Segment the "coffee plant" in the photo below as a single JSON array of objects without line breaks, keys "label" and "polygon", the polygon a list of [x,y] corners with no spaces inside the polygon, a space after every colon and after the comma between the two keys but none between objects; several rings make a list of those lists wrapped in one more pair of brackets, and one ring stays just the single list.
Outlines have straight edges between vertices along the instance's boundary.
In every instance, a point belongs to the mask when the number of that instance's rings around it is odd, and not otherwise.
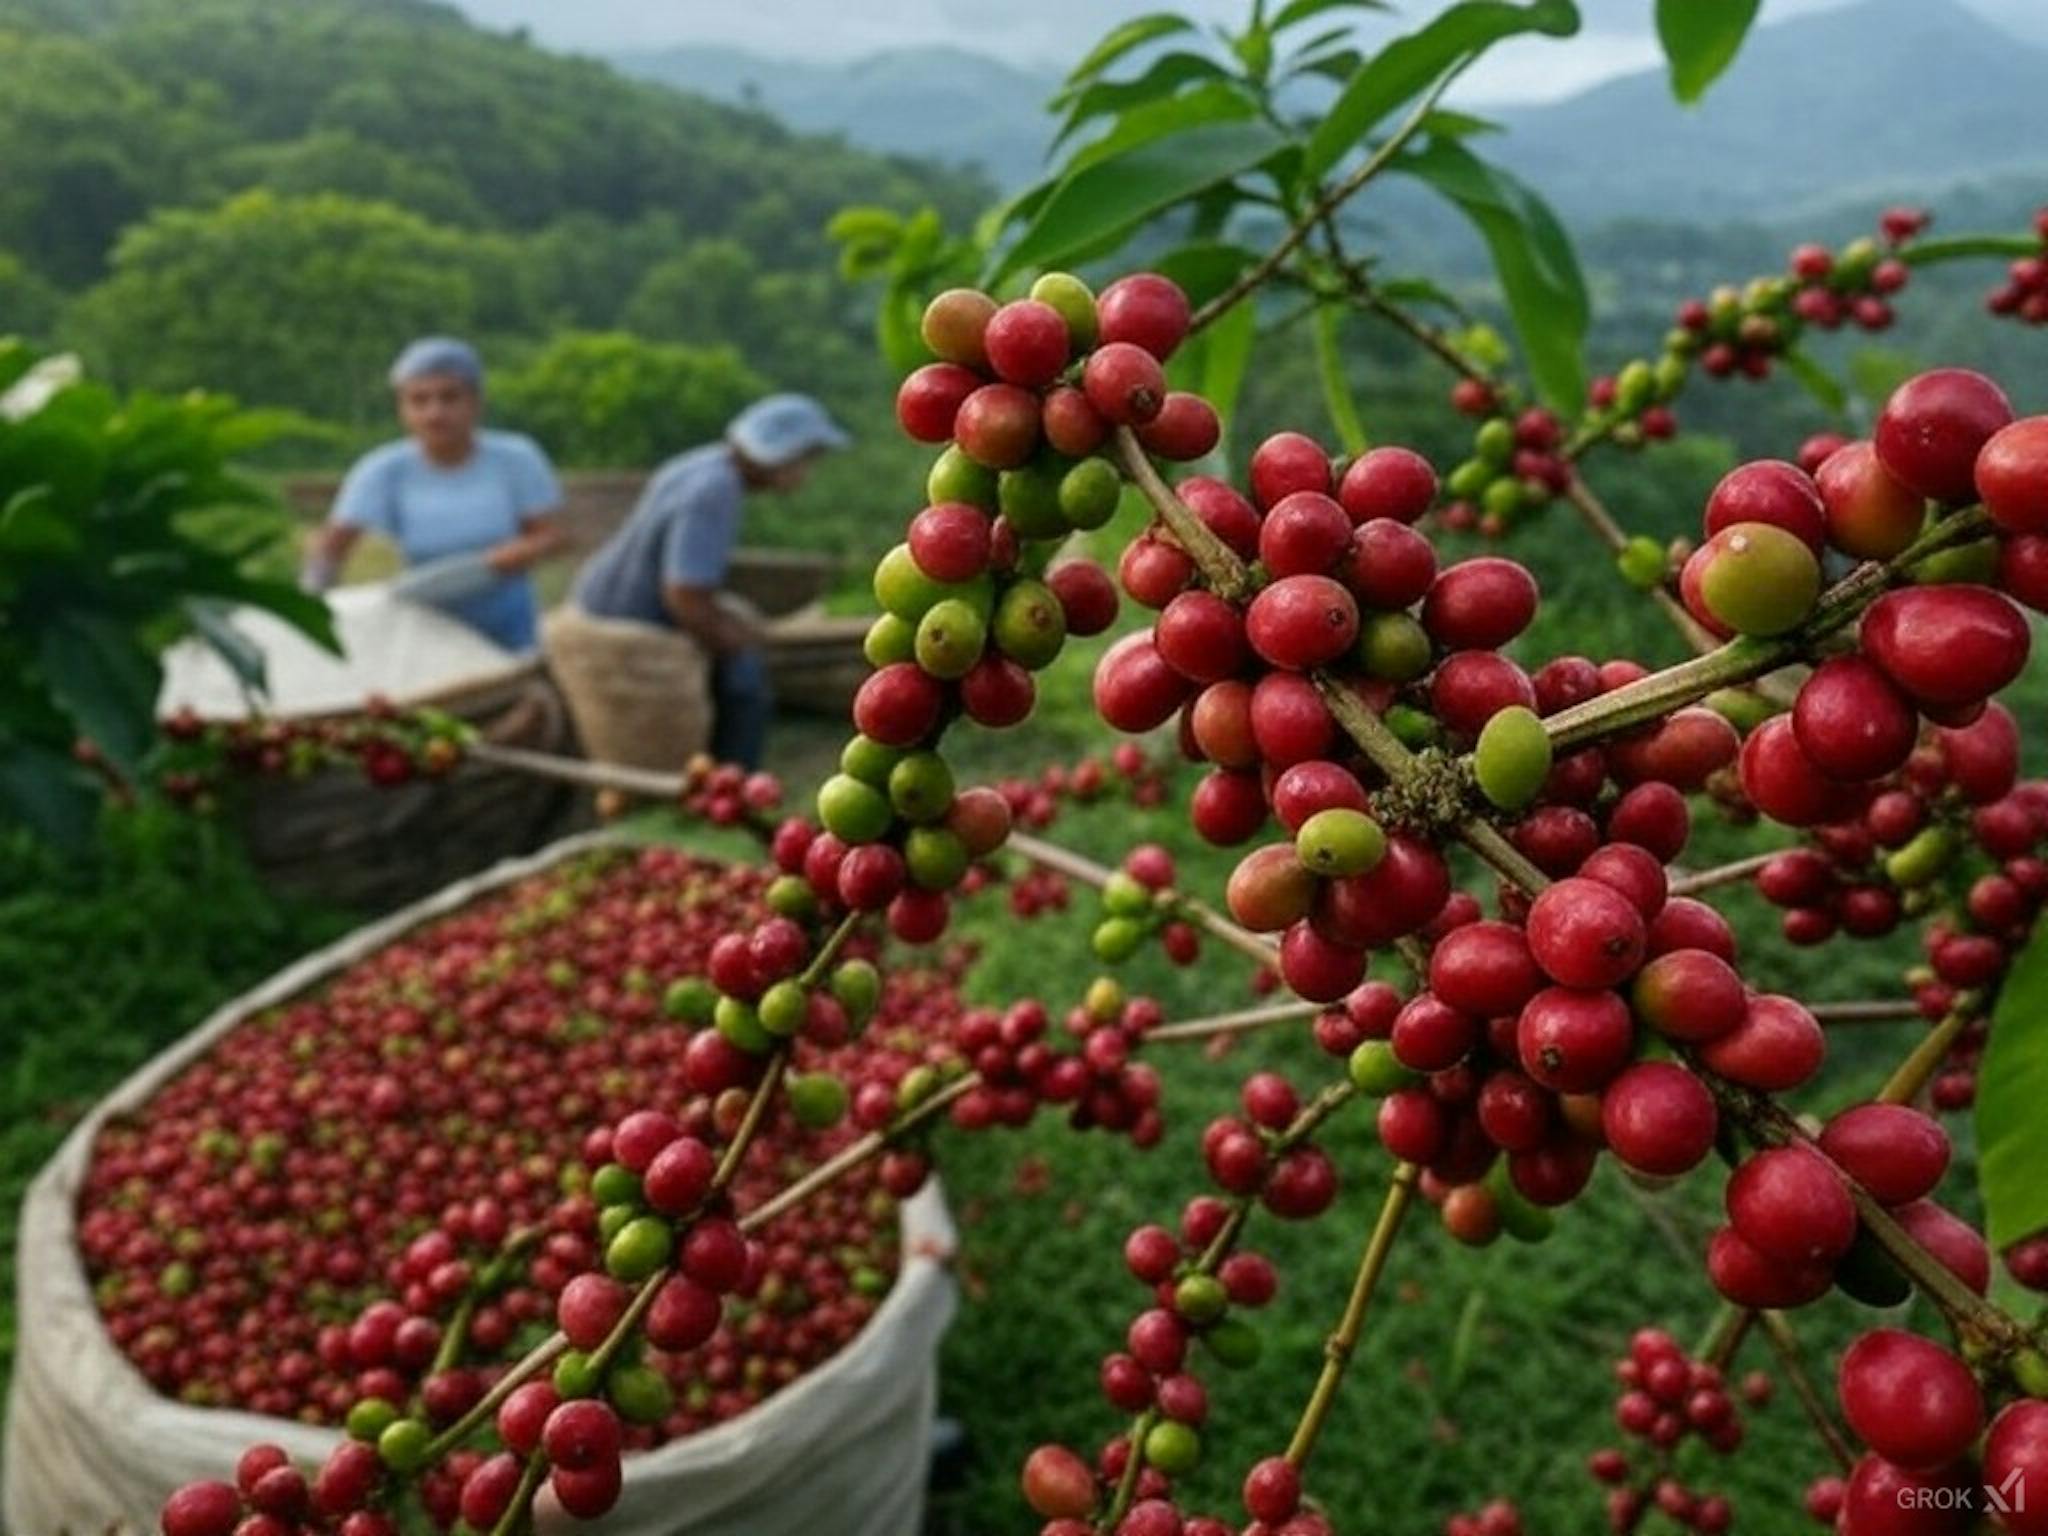
[{"label": "coffee plant", "polygon": [[[1725,1217],[1692,1257],[1726,1307],[1696,1349],[1647,1321],[1614,1368],[1616,1441],[1586,1448],[1609,1529],[1731,1530],[1738,1513],[1687,1443],[1732,1457],[1773,1379],[1736,1370],[1745,1340],[1766,1337],[1816,1434],[1803,1513],[1847,1536],[1942,1536],[1978,1528],[1977,1488],[2048,1477],[2048,1340],[2018,1302],[2048,1281],[2041,1133],[2048,785],[2022,777],[2024,712],[2007,706],[2048,598],[2048,417],[2020,415],[1996,381],[1961,368],[1924,371],[1889,395],[1864,437],[1818,439],[1729,473],[1676,547],[1629,536],[1583,478],[1594,451],[1668,438],[1690,380],[1794,375],[1825,397],[1837,388],[1799,348],[1808,329],[1883,328],[1925,264],[1990,256],[2038,262],[2038,234],[1934,239],[1920,211],[1893,209],[1869,241],[1794,250],[1785,270],[1687,302],[1655,352],[1584,378],[1585,291],[1563,232],[1533,193],[1478,157],[1441,92],[1493,40],[1576,28],[1570,3],[1472,0],[1368,56],[1339,28],[1299,41],[1328,0],[1291,0],[1202,52],[1177,16],[1129,22],[1092,51],[1059,98],[1068,129],[1100,133],[968,239],[861,210],[840,220],[852,272],[887,277],[881,333],[906,366],[896,417],[935,456],[905,537],[879,561],[853,734],[809,815],[781,814],[775,784],[699,764],[677,789],[700,814],[761,833],[767,862],[689,915],[607,896],[602,937],[632,972],[586,975],[570,930],[459,1007],[547,1032],[555,977],[651,1023],[605,1088],[547,1103],[551,1151],[531,1165],[495,1144],[395,1193],[414,1231],[373,1210],[342,1286],[360,1311],[313,1334],[291,1381],[253,1376],[153,1332],[168,1274],[222,1310],[257,1301],[118,1212],[84,1221],[122,1341],[163,1385],[342,1423],[348,1436],[318,1470],[264,1446],[164,1505],[164,1536],[384,1536],[415,1517],[492,1536],[528,1529],[537,1503],[594,1521],[619,1497],[623,1454],[722,1414],[804,1352],[752,1336],[789,1259],[777,1223],[859,1216],[862,1254],[880,1219],[845,1188],[902,1198],[929,1177],[937,1121],[970,1131],[1025,1123],[1044,1107],[1145,1148],[1173,1108],[1161,1045],[1308,1018],[1328,1068],[1307,1084],[1257,1064],[1201,1136],[1202,1189],[1127,1235],[1130,1315],[1099,1366],[1108,1427],[1063,1426],[1020,1467],[1019,1527],[1048,1536],[1324,1536],[1363,1519],[1318,1500],[1316,1456],[1394,1246],[1425,1210],[1458,1242],[1542,1242],[1606,1155],[1637,1183],[1719,1182]],[[1323,1216],[1348,1177],[1320,1142],[1334,1117],[1370,1114],[1393,1166],[1368,1234],[1295,1418],[1241,1474],[1241,1509],[1196,1510],[1182,1491],[1284,1279],[1259,1245],[1263,1224]],[[1181,1027],[1104,976],[1076,996],[968,1010],[906,952],[944,944],[955,904],[1002,882],[1008,854],[1037,866],[1007,886],[1019,918],[1100,888],[1094,954],[1112,966],[1154,942],[1181,964],[1225,948],[1295,1000]],[[1452,558],[1444,533],[1474,528],[1508,550],[1552,506],[1568,507],[1697,653],[1677,666],[1518,651],[1544,594],[1511,553]],[[1424,318],[1449,298],[1354,251],[1340,210],[1383,173],[1416,177],[1470,215],[1493,252],[1528,381],[1474,331]],[[1801,945],[1919,925],[1927,958],[1899,1003],[1834,1009],[1754,986],[1713,893],[1754,880]],[[1368,444],[1337,364],[1352,319],[1390,324],[1448,367],[1453,407],[1475,419],[1470,456],[1442,472],[1407,448]],[[1112,756],[993,786],[960,785],[946,749],[956,730],[1018,727],[1070,638],[1102,635],[1092,704],[1124,741]],[[282,1095],[224,1125],[203,1080],[174,1086],[173,1144],[126,1131],[101,1150],[108,1187],[174,1173],[173,1199],[210,1197],[179,1147],[293,1160],[289,1033],[251,1043]],[[1185,814],[1202,840],[1242,851],[1223,891],[1187,891],[1167,850],[1141,845],[1109,871],[1039,838],[1065,798],[1173,793],[1162,750],[1194,768]],[[1300,431],[1268,435],[1231,474],[1220,446],[1269,299],[1307,302],[1340,452]],[[1788,1110],[1859,1007],[1925,1017],[1925,1033],[1879,1088],[1814,1118]],[[1832,1395],[1798,1365],[1797,1312],[1835,1291],[1875,1309],[1922,1297],[1930,1332],[1872,1326],[1843,1352]],[[337,991],[306,1009],[309,1040],[337,1030],[394,1159],[409,1132],[373,1057],[390,1024]],[[1933,1199],[1952,1154],[1940,1114],[1975,1102],[1987,1231]],[[1684,863],[1700,813],[1784,827],[1778,851],[1710,869]],[[1742,31],[1663,4],[1676,81],[1699,90]],[[1191,224],[1197,238],[1096,289],[1063,268]],[[813,1339],[858,1326],[859,1275],[803,1275],[836,1311]],[[1452,1536],[1513,1536],[1523,1519],[1508,1499],[1446,1516]],[[1301,121],[1280,87],[1316,75],[1337,83],[1328,110]],[[2048,1531],[2048,1498],[1995,1516],[2012,1536]],[[463,963],[427,953],[425,984],[454,983]],[[1263,249],[1235,243],[1277,211],[1281,229]]]}]

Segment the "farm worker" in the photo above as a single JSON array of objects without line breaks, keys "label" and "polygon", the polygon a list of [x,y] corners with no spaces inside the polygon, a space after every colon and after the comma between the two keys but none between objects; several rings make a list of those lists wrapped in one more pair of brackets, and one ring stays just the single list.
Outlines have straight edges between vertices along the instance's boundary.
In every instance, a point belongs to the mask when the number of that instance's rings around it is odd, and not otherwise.
[{"label": "farm worker", "polygon": [[310,591],[331,588],[349,550],[364,531],[377,532],[398,545],[409,569],[392,587],[400,595],[431,603],[513,651],[530,651],[536,646],[538,607],[528,570],[562,543],[556,517],[563,497],[552,466],[541,448],[526,436],[483,428],[483,370],[477,352],[464,341],[428,336],[402,350],[388,375],[407,436],[360,457],[346,476],[328,519],[313,536],[300,581]]},{"label": "farm worker", "polygon": [[722,593],[748,493],[795,491],[822,454],[848,445],[850,438],[817,401],[803,394],[777,394],[752,403],[729,423],[723,440],[687,451],[658,467],[626,522],[590,558],[577,577],[569,606],[549,616],[546,637],[548,659],[591,757],[669,770],[706,746],[706,703],[713,718],[707,744],[715,759],[752,768],[759,765],[773,708],[758,619],[738,600]]}]

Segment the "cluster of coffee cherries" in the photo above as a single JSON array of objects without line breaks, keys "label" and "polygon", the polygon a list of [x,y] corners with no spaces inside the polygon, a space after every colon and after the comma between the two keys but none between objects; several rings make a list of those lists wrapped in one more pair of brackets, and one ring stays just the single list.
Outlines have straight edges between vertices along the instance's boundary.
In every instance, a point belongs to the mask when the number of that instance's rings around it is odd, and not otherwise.
[{"label": "cluster of coffee cherries", "polygon": [[782,805],[783,787],[777,775],[763,771],[750,772],[734,764],[720,764],[708,754],[696,754],[686,763],[677,804],[683,814],[721,827],[764,822]]},{"label": "cluster of coffee cherries", "polygon": [[1174,901],[1175,863],[1170,852],[1158,844],[1142,844],[1129,850],[1119,870],[1106,882],[1100,895],[1104,917],[1092,934],[1093,950],[1106,963],[1114,965],[1130,958],[1148,939],[1156,938],[1168,959],[1178,966],[1192,965],[1201,953],[1199,930],[1181,915]]},{"label": "cluster of coffee cherries", "polygon": [[1444,490],[1451,499],[1438,515],[1444,526],[1458,531],[1476,529],[1490,537],[1499,537],[1568,489],[1573,471],[1563,452],[1564,428],[1554,412],[1533,405],[1513,414],[1503,409],[1496,387],[1469,376],[1453,386],[1452,403],[1459,412],[1484,418],[1474,434],[1472,454],[1447,473]]},{"label": "cluster of coffee cherries", "polygon": [[[1722,1366],[1707,1358],[1692,1356],[1664,1329],[1642,1328],[1631,1337],[1628,1351],[1614,1366],[1619,1389],[1614,1410],[1616,1426],[1646,1448],[1648,1477],[1636,1472],[1626,1451],[1614,1446],[1594,1451],[1587,1460],[1588,1473],[1607,1488],[1607,1517],[1611,1531],[1633,1531],[1651,1507],[1677,1525],[1710,1536],[1730,1530],[1734,1511],[1726,1495],[1699,1490],[1668,1474],[1672,1455],[1689,1439],[1699,1440],[1719,1456],[1733,1455],[1744,1439],[1744,1424]],[[1741,1397],[1753,1405],[1769,1399],[1770,1379],[1755,1372],[1741,1384]]]},{"label": "cluster of coffee cherries", "polygon": [[971,1009],[959,1016],[951,1037],[961,1063],[973,1069],[980,1081],[953,1104],[950,1116],[956,1125],[968,1130],[1028,1124],[1040,1104],[1067,1106],[1070,1123],[1078,1130],[1099,1129],[1125,1135],[1140,1149],[1156,1145],[1163,1132],[1160,1078],[1151,1067],[1133,1058],[1148,1032],[1161,1022],[1162,1010],[1151,997],[1128,997],[1114,979],[1098,977],[1062,1021],[1063,1032],[1075,1042],[1075,1049],[1057,1050],[1049,1037],[1050,1015],[1041,1002],[1023,999],[1003,1010]]},{"label": "cluster of coffee cherries", "polygon": [[469,729],[460,719],[436,710],[403,710],[387,699],[372,696],[359,713],[341,717],[301,720],[259,718],[211,721],[184,707],[160,721],[162,743],[151,766],[157,782],[169,800],[202,812],[213,809],[223,788],[235,778],[302,780],[335,768],[352,768],[373,786],[395,788],[423,779],[443,779],[461,764]]},{"label": "cluster of coffee cherries", "polygon": [[1807,1512],[1844,1533],[1907,1531],[1912,1536],[1960,1536],[1980,1528],[1986,1511],[2006,1536],[2039,1536],[2048,1531],[2048,1512],[2030,1490],[2048,1470],[2048,1400],[2021,1397],[1991,1416],[1975,1374],[1957,1354],[1919,1335],[1883,1327],[1863,1334],[1844,1351],[1838,1370],[1837,1395],[1847,1423],[1868,1448],[1845,1480],[1825,1479],[1808,1489]]},{"label": "cluster of coffee cherries", "polygon": [[1785,274],[1754,279],[1742,287],[1724,286],[1706,297],[1683,301],[1666,344],[1666,357],[1695,362],[1711,378],[1738,376],[1759,380],[1769,377],[1774,361],[1795,345],[1805,325],[1831,331],[1849,323],[1867,331],[1884,331],[1894,320],[1890,299],[1908,282],[1909,267],[1892,252],[1926,229],[1930,217],[1917,209],[1888,209],[1880,220],[1881,239],[1861,238],[1834,252],[1817,243],[1803,243],[1791,253]]},{"label": "cluster of coffee cherries", "polygon": [[1985,306],[1990,313],[2033,326],[2048,324],[2048,206],[2035,211],[2032,226],[2041,246],[2039,253],[2016,258],[2010,263],[2005,281],[1986,295]]}]

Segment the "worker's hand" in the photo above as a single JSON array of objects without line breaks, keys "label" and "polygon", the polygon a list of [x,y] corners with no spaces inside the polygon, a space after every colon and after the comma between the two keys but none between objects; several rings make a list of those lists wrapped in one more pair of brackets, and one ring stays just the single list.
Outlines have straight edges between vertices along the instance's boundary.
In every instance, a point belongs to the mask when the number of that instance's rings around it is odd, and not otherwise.
[{"label": "worker's hand", "polygon": [[521,538],[508,541],[498,545],[485,552],[482,562],[493,572],[501,576],[510,576],[523,571],[531,562],[533,558],[527,547],[525,539]]}]

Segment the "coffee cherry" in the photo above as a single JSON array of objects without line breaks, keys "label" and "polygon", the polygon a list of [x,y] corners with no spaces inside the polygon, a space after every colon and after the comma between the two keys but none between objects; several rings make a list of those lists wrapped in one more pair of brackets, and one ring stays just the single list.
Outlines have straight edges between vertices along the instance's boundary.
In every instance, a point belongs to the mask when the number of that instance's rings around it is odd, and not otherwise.
[{"label": "coffee cherry", "polygon": [[928,303],[921,319],[920,332],[925,345],[941,360],[970,369],[982,369],[989,362],[984,344],[984,335],[991,318],[996,312],[995,302],[986,294],[970,288],[954,288],[942,292]]},{"label": "coffee cherry", "polygon": [[1462,1061],[1479,1041],[1480,1029],[1477,1019],[1454,1008],[1432,993],[1424,992],[1410,1001],[1396,1018],[1389,1043],[1397,1060],[1413,1072],[1439,1072]]},{"label": "coffee cherry", "polygon": [[193,1482],[177,1489],[166,1501],[160,1513],[162,1536],[230,1536],[241,1516],[241,1499],[235,1487],[225,1482]]},{"label": "coffee cherry", "polygon": [[1115,622],[1118,604],[1115,587],[1101,567],[1092,560],[1070,559],[1053,566],[1046,575],[1045,583],[1059,601],[1064,613],[1066,632],[1071,635],[1085,637],[1101,633]]},{"label": "coffee cherry", "polygon": [[1350,649],[1358,634],[1359,616],[1355,601],[1347,590],[1330,578],[1311,574],[1284,577],[1258,592],[1245,616],[1245,632],[1253,649],[1270,664],[1293,671],[1304,671],[1329,663]]},{"label": "coffee cherry", "polygon": [[1995,383],[1977,372],[1954,368],[1930,370],[1909,380],[1891,394],[1879,416],[1874,434],[1876,452],[1890,474],[1919,494],[1938,501],[1963,502],[1974,498],[1974,468],[1980,451],[1995,434],[2014,419],[2010,403]]},{"label": "coffee cherry", "polygon": [[1664,1062],[1643,1062],[1626,1069],[1607,1086],[1601,1098],[1601,1126],[1608,1145],[1628,1167],[1654,1176],[1676,1176],[1696,1166],[1712,1148],[1718,1121],[1712,1096],[1698,1078],[1680,1066]]},{"label": "coffee cherry", "polygon": [[915,440],[932,443],[946,442],[954,436],[958,417],[966,400],[982,388],[983,380],[969,369],[952,363],[943,362],[923,366],[906,377],[899,389],[895,406],[900,426]]},{"label": "coffee cherry", "polygon": [[1972,1527],[1974,1502],[1983,1496],[1967,1466],[1958,1465],[1923,1474],[1910,1471],[1875,1454],[1862,1456],[1854,1468],[1842,1496],[1836,1529],[1848,1536],[1962,1536]]},{"label": "coffee cherry", "polygon": [[1742,1026],[1750,1005],[1741,978],[1725,960],[1702,949],[1676,949],[1648,959],[1636,976],[1630,996],[1637,1015],[1666,1038],[1692,1043],[1708,1042],[1726,1037]]},{"label": "coffee cherry", "polygon": [[1533,618],[1541,596],[1533,576],[1521,564],[1494,556],[1463,561],[1444,570],[1429,590],[1420,619],[1437,643],[1454,650],[1490,650],[1500,647],[1521,633]]},{"label": "coffee cherry", "polygon": [[1514,661],[1490,651],[1457,651],[1438,665],[1430,681],[1430,709],[1453,736],[1465,741],[1474,741],[1494,715],[1512,707],[1533,708],[1536,699],[1527,675]]},{"label": "coffee cherry", "polygon": [[1282,977],[1291,989],[1310,1002],[1334,1002],[1346,994],[1363,978],[1367,955],[1366,950],[1330,940],[1304,920],[1288,929],[1282,939],[1279,957]]},{"label": "coffee cherry", "polygon": [[1789,1309],[1808,1304],[1827,1292],[1833,1281],[1831,1266],[1819,1263],[1798,1264],[1781,1262],[1758,1251],[1731,1226],[1719,1229],[1708,1242],[1707,1267],[1710,1280],[1722,1297],[1743,1307]]},{"label": "coffee cherry", "polygon": [[1104,345],[1131,344],[1141,348],[1163,363],[1176,349],[1188,331],[1191,317],[1187,297],[1177,284],[1157,274],[1137,273],[1119,279],[1106,286],[1095,302],[1100,342]]},{"label": "coffee cherry", "polygon": [[1028,462],[1037,449],[1040,435],[1040,413],[1036,395],[1011,383],[982,385],[960,403],[951,433],[968,456],[985,467],[1000,470],[1013,469]]},{"label": "coffee cherry", "polygon": [[1823,1158],[1804,1148],[1787,1146],[1758,1151],[1737,1168],[1726,1188],[1726,1204],[1730,1221],[1741,1237],[1769,1260],[1787,1265],[1831,1264],[1847,1252],[1857,1233],[1856,1210],[1839,1175]]},{"label": "coffee cherry", "polygon": [[564,1511],[577,1520],[594,1520],[609,1512],[616,1503],[622,1488],[622,1471],[618,1461],[613,1459],[581,1470],[559,1465],[555,1466],[549,1477],[550,1490]]},{"label": "coffee cherry", "polygon": [[1947,1134],[1929,1116],[1904,1105],[1869,1103],[1845,1109],[1830,1121],[1818,1140],[1822,1150],[1881,1202],[1889,1206],[1903,1205],[1930,1195],[1947,1169],[1951,1150]]},{"label": "coffee cherry", "polygon": [[1816,472],[1816,483],[1826,512],[1828,541],[1845,553],[1860,559],[1889,559],[1907,548],[1922,529],[1925,511],[1924,498],[1892,477],[1869,442],[1854,442],[1831,455]]},{"label": "coffee cherry", "polygon": [[1647,934],[1642,916],[1633,904],[1612,887],[1590,879],[1568,878],[1546,888],[1531,905],[1526,925],[1529,948],[1546,974],[1564,986],[1591,989],[1614,986],[1631,975],[1644,959]]},{"label": "coffee cherry", "polygon": [[1097,1482],[1094,1472],[1083,1459],[1064,1446],[1044,1445],[1034,1450],[1025,1463],[1021,1481],[1024,1498],[1034,1512],[1048,1519],[1085,1519],[1094,1509],[1097,1496]]},{"label": "coffee cherry", "polygon": [[1820,495],[1809,475],[1795,465],[1776,460],[1763,460],[1742,464],[1723,478],[1709,495],[1704,514],[1704,532],[1710,537],[1738,523],[1753,522],[1772,524],[1796,536],[1818,556],[1822,552],[1827,536],[1826,516]]},{"label": "coffee cherry", "polygon": [[1383,447],[1370,450],[1350,463],[1337,490],[1338,500],[1354,523],[1362,524],[1374,519],[1389,519],[1398,524],[1413,524],[1431,507],[1438,489],[1437,476],[1427,460],[1407,448]]},{"label": "coffee cherry", "polygon": [[1109,423],[1129,426],[1151,421],[1161,411],[1167,391],[1164,374],[1155,355],[1131,343],[1105,343],[1090,355],[1083,369],[1082,386],[1090,405]]},{"label": "coffee cherry", "polygon": [[1349,558],[1341,574],[1363,604],[1373,608],[1392,611],[1407,608],[1427,594],[1437,574],[1437,556],[1428,539],[1401,523],[1381,516],[1360,524],[1353,533]]},{"label": "coffee cherry", "polygon": [[1324,877],[1343,877],[1363,874],[1378,864],[1386,852],[1385,838],[1378,824],[1360,810],[1336,807],[1316,812],[1298,830],[1294,848],[1303,867]]},{"label": "coffee cherry", "polygon": [[1979,1295],[1987,1295],[1991,1280],[1991,1256],[1988,1244],[1974,1227],[1930,1200],[1921,1199],[1896,1208],[1891,1212],[1905,1234]]},{"label": "coffee cherry", "polygon": [[1920,726],[1917,711],[1876,664],[1858,655],[1833,657],[1821,663],[1800,687],[1792,714],[1793,729],[1801,751],[1820,773],[1842,782],[1860,782],[1880,778],[1900,768],[1912,751]]},{"label": "coffee cherry", "polygon": [[1242,1491],[1245,1508],[1253,1519],[1278,1528],[1298,1510],[1301,1496],[1301,1483],[1298,1469],[1284,1457],[1273,1456],[1256,1463],[1246,1477]]},{"label": "coffee cherry", "polygon": [[543,1428],[541,1445],[551,1464],[572,1470],[586,1470],[617,1460],[622,1442],[621,1423],[611,1406],[593,1399],[580,1399],[563,1403],[551,1412]]},{"label": "coffee cherry", "polygon": [[[1188,462],[1203,458],[1215,449],[1221,437],[1221,421],[1213,406],[1199,395],[1181,391],[1168,391],[1157,414],[1149,421],[1138,424],[1135,431],[1141,445],[1150,452],[1176,462]],[[1101,526],[1077,522],[1077,527]]]},{"label": "coffee cherry", "polygon": [[1633,1024],[1627,1007],[1613,992],[1576,990],[1559,985],[1540,992],[1523,1007],[1516,1024],[1517,1053],[1524,1071],[1537,1082],[1559,1093],[1588,1093],[1605,1086],[1625,1064],[1633,1048]]},{"label": "coffee cherry", "polygon": [[1875,1452],[1909,1471],[1929,1472],[1948,1465],[1968,1450],[1984,1427],[1984,1400],[1968,1367],[1957,1357],[1928,1340],[1898,1329],[1876,1329],[1859,1337],[1842,1356],[1838,1378],[1838,1394],[1849,1425]]},{"label": "coffee cherry", "polygon": [[1974,488],[1994,522],[2008,534],[2048,534],[2048,414],[2015,421],[1997,431],[1979,452],[1973,470]]},{"label": "coffee cherry", "polygon": [[983,339],[988,363],[998,377],[1009,383],[1035,389],[1051,382],[1066,364],[1070,343],[1067,325],[1060,313],[1049,305],[1031,298],[1002,305],[986,322]]},{"label": "coffee cherry", "polygon": [[989,566],[991,539],[991,520],[978,507],[956,502],[927,507],[912,520],[907,535],[907,546],[920,571],[935,582],[958,583],[970,581]]},{"label": "coffee cherry", "polygon": [[1503,809],[1516,811],[1535,798],[1549,776],[1552,765],[1552,749],[1547,733],[1534,711],[1517,704],[1496,712],[1481,730],[1473,757],[1474,778],[1489,801]]},{"label": "coffee cherry", "polygon": [[1329,495],[1332,489],[1330,460],[1321,446],[1303,433],[1281,432],[1264,439],[1253,452],[1248,467],[1249,482],[1254,500],[1260,508],[1271,508],[1287,496],[1301,491]]},{"label": "coffee cherry", "polygon": [[1796,535],[1768,523],[1736,523],[1715,534],[1701,549],[1706,558],[1699,573],[1699,596],[1712,617],[1739,634],[1758,636],[1780,635],[1796,627],[1810,613],[1820,588],[1820,567],[1814,552]]},{"label": "coffee cherry", "polygon": [[1444,936],[1431,952],[1429,964],[1430,993],[1450,1007],[1480,1018],[1516,1013],[1546,982],[1520,929],[1506,922],[1479,922],[1463,926]]},{"label": "coffee cherry", "polygon": [[1149,631],[1126,636],[1104,653],[1094,673],[1093,696],[1098,714],[1113,728],[1133,734],[1142,734],[1167,721],[1185,700],[1191,685],[1163,659]]},{"label": "coffee cherry", "polygon": [[1855,810],[1854,794],[1839,781],[1825,776],[1804,751],[1790,716],[1776,716],[1754,730],[1744,744],[1740,758],[1740,776],[1744,794],[1760,812],[1785,825],[1799,827],[1832,823],[1846,819]]},{"label": "coffee cherry", "polygon": [[1293,492],[1274,505],[1260,527],[1258,549],[1260,559],[1274,578],[1300,574],[1321,574],[1329,572],[1353,542],[1353,525],[1343,509],[1330,497],[1314,492]]},{"label": "coffee cherry", "polygon": [[1242,672],[1250,658],[1245,619],[1235,607],[1210,592],[1190,589],[1177,595],[1162,611],[1155,629],[1155,643],[1162,659],[1190,681],[1203,684],[1220,682]]},{"label": "coffee cherry", "polygon": [[[1993,1419],[1985,1444],[1982,1476],[1987,1487],[1997,1489],[2037,1488],[2048,1482],[2048,1404],[2034,1398],[2012,1402]],[[2044,1536],[2048,1531],[2048,1503],[2035,1496],[2021,1507],[2012,1499],[1998,1521],[2011,1536]]]},{"label": "coffee cherry", "polygon": [[2025,619],[2006,597],[1982,586],[1957,585],[1906,589],[1885,594],[1866,611],[1858,634],[1864,651],[1904,692],[1923,708],[1939,710],[1974,704],[1997,692],[2017,677],[2027,658],[2030,640]]}]

